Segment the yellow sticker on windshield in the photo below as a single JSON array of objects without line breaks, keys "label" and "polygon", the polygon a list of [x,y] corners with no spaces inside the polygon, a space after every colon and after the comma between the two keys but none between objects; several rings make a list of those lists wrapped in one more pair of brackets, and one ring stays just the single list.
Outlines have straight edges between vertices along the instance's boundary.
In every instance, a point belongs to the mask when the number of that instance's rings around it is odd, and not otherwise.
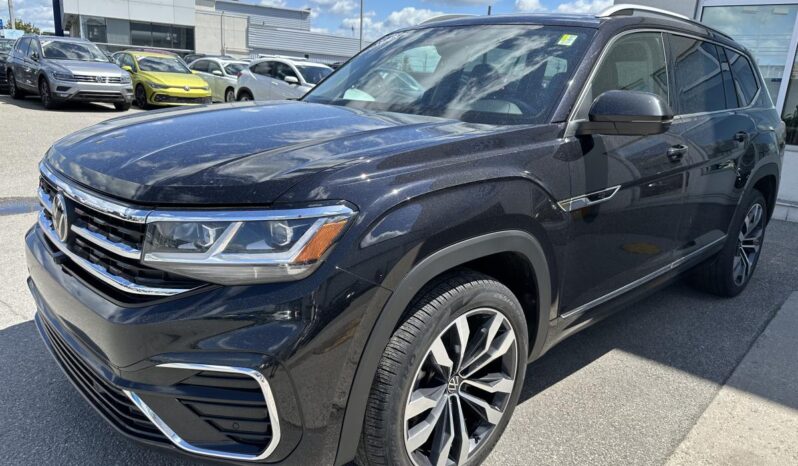
[{"label": "yellow sticker on windshield", "polygon": [[557,44],[559,45],[566,46],[570,46],[574,43],[578,36],[573,34],[563,34],[559,40]]}]

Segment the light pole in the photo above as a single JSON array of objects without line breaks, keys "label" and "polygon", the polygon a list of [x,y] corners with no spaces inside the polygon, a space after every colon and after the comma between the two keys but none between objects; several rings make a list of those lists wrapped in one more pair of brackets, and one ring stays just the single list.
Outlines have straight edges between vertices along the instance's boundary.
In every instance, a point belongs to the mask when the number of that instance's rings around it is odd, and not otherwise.
[{"label": "light pole", "polygon": [[13,0],[8,0],[9,17],[10,25],[10,29],[16,29],[15,24],[15,19],[13,7]]},{"label": "light pole", "polygon": [[[359,33],[359,50],[363,50],[363,28],[364,6],[364,0],[360,0],[360,10]],[[11,1],[13,0],[9,0],[9,4]]]}]

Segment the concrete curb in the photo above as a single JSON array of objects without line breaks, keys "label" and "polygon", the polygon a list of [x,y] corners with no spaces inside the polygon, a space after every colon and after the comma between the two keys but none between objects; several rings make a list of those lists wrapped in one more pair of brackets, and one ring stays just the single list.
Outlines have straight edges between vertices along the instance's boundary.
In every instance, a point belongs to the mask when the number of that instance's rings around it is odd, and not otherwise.
[{"label": "concrete curb", "polygon": [[787,201],[778,200],[774,210],[773,219],[798,223],[798,204]]}]

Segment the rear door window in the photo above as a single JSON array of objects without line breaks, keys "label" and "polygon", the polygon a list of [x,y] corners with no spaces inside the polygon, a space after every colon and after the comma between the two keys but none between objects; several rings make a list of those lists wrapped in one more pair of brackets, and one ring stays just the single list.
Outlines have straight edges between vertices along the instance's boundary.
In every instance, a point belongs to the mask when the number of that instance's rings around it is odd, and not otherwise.
[{"label": "rear door window", "polygon": [[[584,119],[588,118],[589,109],[594,99],[603,93],[612,90],[627,90],[647,92],[658,95],[667,102],[669,97],[667,68],[662,34],[657,32],[642,32],[625,35],[611,45],[591,82],[588,87],[585,97],[577,114],[577,118]],[[555,70],[559,65],[554,61],[551,65]]]},{"label": "rear door window", "polygon": [[690,114],[718,111],[727,109],[725,92],[723,82],[721,62],[714,44],[681,36],[671,35],[670,42],[675,65],[674,70],[676,85],[676,98],[680,114]]},{"label": "rear door window", "polygon": [[746,57],[730,49],[725,49],[726,54],[733,79],[735,89],[741,108],[750,105],[759,90],[759,84],[750,62]]},{"label": "rear door window", "polygon": [[28,38],[23,38],[18,40],[20,41],[17,43],[16,50],[18,53],[20,57],[25,57],[27,56],[30,39]]},{"label": "rear door window", "polygon": [[206,60],[199,60],[190,66],[191,69],[202,72],[208,72],[208,61]]}]

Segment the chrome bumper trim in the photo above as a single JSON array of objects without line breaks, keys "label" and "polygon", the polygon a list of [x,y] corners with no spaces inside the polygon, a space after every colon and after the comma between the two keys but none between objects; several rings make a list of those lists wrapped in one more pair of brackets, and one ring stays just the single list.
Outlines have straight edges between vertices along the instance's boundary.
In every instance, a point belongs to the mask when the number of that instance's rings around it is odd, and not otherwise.
[{"label": "chrome bumper trim", "polygon": [[38,224],[45,235],[59,250],[73,261],[80,267],[98,279],[111,286],[123,292],[145,296],[171,296],[188,291],[191,289],[173,288],[159,288],[142,286],[110,273],[104,268],[86,260],[71,251],[59,240],[51,223],[47,218],[43,211],[39,213]]},{"label": "chrome bumper trim", "polygon": [[202,371],[211,371],[245,375],[254,379],[260,387],[266,403],[272,431],[272,439],[264,450],[256,455],[252,455],[208,449],[193,445],[183,439],[175,432],[137,395],[133,391],[123,390],[130,399],[161,432],[176,446],[181,449],[194,454],[217,458],[240,461],[264,461],[275,450],[280,440],[280,425],[276,406],[270,386],[266,378],[259,372],[254,369],[235,367],[185,363],[167,363],[157,365],[156,367]]}]

